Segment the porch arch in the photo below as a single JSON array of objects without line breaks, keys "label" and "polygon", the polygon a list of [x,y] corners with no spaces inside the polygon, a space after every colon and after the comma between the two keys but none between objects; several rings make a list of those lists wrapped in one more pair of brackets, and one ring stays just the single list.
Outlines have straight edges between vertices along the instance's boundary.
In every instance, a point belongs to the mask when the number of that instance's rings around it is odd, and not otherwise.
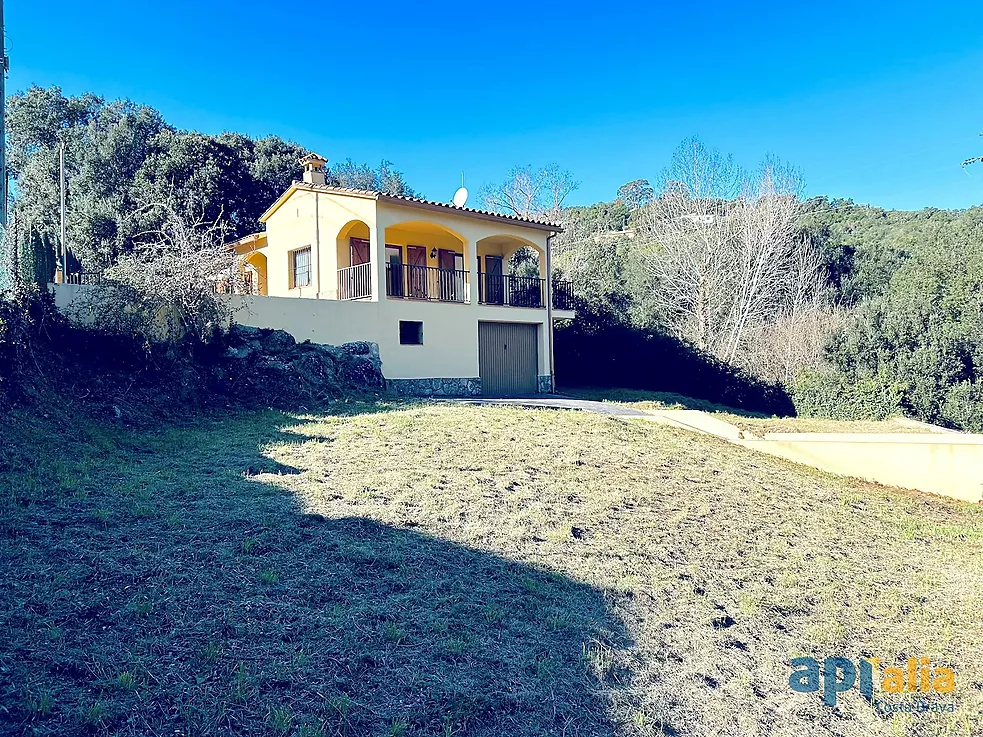
[{"label": "porch arch", "polygon": [[455,251],[463,256],[465,270],[470,268],[467,250],[467,239],[459,233],[441,224],[423,221],[406,221],[385,227],[385,245],[402,247],[404,259],[406,246],[421,246],[427,249],[427,266],[438,267],[439,250]]},{"label": "porch arch", "polygon": [[476,248],[480,268],[479,272],[485,269],[485,256],[498,256],[502,258],[504,270],[508,271],[508,265],[515,253],[521,249],[528,248],[534,253],[539,277],[542,278],[546,271],[545,254],[545,248],[524,237],[508,234],[501,234],[488,236],[477,241]]},{"label": "porch arch", "polygon": [[268,295],[268,260],[265,254],[257,251],[250,254],[245,258],[244,271],[250,281],[250,294]]},{"label": "porch arch", "polygon": [[[337,269],[343,269],[353,265],[353,246],[351,238],[368,243],[370,239],[370,228],[363,220],[354,219],[345,224],[339,231],[336,241],[336,249]],[[362,261],[356,260],[354,263],[364,263],[371,260],[371,253],[366,245],[363,253],[356,254],[357,258],[365,257]]]}]

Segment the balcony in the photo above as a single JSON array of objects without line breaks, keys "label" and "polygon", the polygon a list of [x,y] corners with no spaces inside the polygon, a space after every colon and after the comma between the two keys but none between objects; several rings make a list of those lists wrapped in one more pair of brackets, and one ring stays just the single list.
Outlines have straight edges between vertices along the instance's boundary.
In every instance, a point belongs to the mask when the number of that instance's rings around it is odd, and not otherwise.
[{"label": "balcony", "polygon": [[388,297],[447,302],[466,303],[470,301],[470,276],[467,270],[437,268],[427,266],[386,264],[386,289]]},{"label": "balcony", "polygon": [[[534,308],[544,308],[546,304],[546,279],[489,273],[479,273],[479,304]],[[553,280],[553,308],[561,310],[573,310],[572,282],[561,280]]]},{"label": "balcony", "polygon": [[[438,268],[425,266],[386,264],[386,295],[393,298],[459,303],[470,303],[470,274],[467,270]],[[546,304],[546,279],[503,274],[478,272],[478,303],[486,305],[531,308],[544,308]],[[338,298],[342,300],[370,299],[372,294],[372,264],[366,263],[338,270]],[[553,309],[572,311],[574,307],[572,282],[564,280],[553,280]]]},{"label": "balcony", "polygon": [[372,298],[372,263],[363,263],[338,270],[338,300],[355,300]]}]

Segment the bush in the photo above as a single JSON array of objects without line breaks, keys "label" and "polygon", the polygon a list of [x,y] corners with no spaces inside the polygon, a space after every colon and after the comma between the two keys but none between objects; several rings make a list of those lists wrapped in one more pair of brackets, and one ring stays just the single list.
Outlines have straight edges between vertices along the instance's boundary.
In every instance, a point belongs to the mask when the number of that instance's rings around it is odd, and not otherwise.
[{"label": "bush", "polygon": [[903,387],[893,382],[890,376],[885,374],[852,382],[844,375],[832,370],[809,370],[801,373],[793,388],[793,402],[797,414],[832,419],[862,419],[879,420],[905,414],[903,400],[904,394]]},{"label": "bush", "polygon": [[65,322],[56,309],[51,295],[34,285],[17,285],[0,298],[0,406],[6,406],[25,399],[37,389],[39,375],[49,363],[46,354],[46,347],[66,330]]},{"label": "bush", "polygon": [[123,256],[104,273],[105,279],[86,288],[72,306],[73,319],[106,332],[135,336],[146,342],[178,344],[207,343],[230,316],[228,304],[217,293],[219,286],[233,292],[242,286],[241,260],[225,243],[225,227],[220,223],[189,222],[167,205],[155,205],[150,209],[162,211],[164,220],[161,230],[147,235],[150,240],[138,246],[134,253]]},{"label": "bush", "polygon": [[949,388],[945,400],[942,413],[943,419],[955,427],[963,428],[975,432],[983,432],[983,386],[978,382],[963,381]]}]

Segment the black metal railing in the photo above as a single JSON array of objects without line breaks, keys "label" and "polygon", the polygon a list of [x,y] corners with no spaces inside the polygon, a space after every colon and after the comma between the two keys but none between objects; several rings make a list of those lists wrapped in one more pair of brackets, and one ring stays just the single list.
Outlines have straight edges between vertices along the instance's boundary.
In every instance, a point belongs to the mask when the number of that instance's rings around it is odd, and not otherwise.
[{"label": "black metal railing", "polygon": [[104,277],[101,273],[95,272],[86,272],[71,272],[66,275],[65,282],[69,284],[83,285],[92,284],[98,284],[103,283]]},{"label": "black metal railing", "polygon": [[534,277],[527,277],[481,272],[479,276],[479,302],[483,304],[534,308],[540,308],[545,306],[545,280]]},{"label": "black metal railing", "polygon": [[571,281],[554,279],[553,284],[553,308],[559,310],[574,310],[574,299],[573,286]]},{"label": "black metal railing", "polygon": [[338,300],[353,300],[371,297],[372,291],[372,268],[371,263],[364,263],[338,270]]},{"label": "black metal railing", "polygon": [[387,295],[391,297],[465,303],[470,300],[469,289],[469,274],[468,270],[446,269],[413,265],[402,265],[390,263],[386,267],[386,279]]},{"label": "black metal railing", "polygon": [[[479,276],[479,303],[485,304],[533,308],[542,308],[546,306],[546,281],[540,278],[481,272]],[[570,310],[574,309],[572,282],[561,280],[553,280],[553,309]]]}]

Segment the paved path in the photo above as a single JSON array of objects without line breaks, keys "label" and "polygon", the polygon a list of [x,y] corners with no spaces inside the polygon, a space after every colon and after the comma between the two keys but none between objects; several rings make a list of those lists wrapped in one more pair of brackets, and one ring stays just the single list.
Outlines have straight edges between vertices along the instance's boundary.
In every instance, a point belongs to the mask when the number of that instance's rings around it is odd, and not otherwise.
[{"label": "paved path", "polygon": [[576,410],[591,412],[598,414],[631,417],[647,417],[646,413],[627,406],[597,401],[584,400],[558,397],[545,397],[543,398],[503,398],[499,399],[489,398],[449,399],[438,398],[434,401],[438,401],[484,405],[500,405],[536,408]]}]

